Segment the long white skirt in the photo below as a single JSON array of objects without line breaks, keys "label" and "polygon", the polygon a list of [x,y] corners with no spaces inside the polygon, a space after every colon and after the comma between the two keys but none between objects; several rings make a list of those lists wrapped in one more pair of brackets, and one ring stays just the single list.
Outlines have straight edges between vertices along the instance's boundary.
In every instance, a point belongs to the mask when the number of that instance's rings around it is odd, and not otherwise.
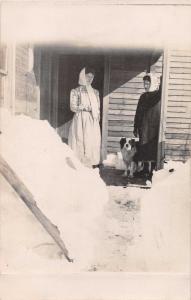
[{"label": "long white skirt", "polygon": [[99,121],[92,118],[91,112],[82,111],[75,113],[69,131],[68,143],[71,148],[79,159],[84,165],[89,166],[96,165],[100,163],[100,155],[101,141],[101,137]]}]

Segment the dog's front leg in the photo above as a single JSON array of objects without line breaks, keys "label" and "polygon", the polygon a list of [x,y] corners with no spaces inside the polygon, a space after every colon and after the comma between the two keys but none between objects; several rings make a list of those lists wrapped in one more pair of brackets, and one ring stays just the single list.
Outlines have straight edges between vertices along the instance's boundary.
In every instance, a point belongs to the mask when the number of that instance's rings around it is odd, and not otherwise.
[{"label": "dog's front leg", "polygon": [[126,161],[125,166],[125,170],[122,176],[125,177],[129,176],[128,175],[129,162],[128,164]]},{"label": "dog's front leg", "polygon": [[138,161],[138,163],[137,172],[141,172],[143,170],[144,166],[142,161]]},{"label": "dog's front leg", "polygon": [[130,167],[130,171],[129,178],[133,178],[134,176],[134,166],[135,168],[134,162],[131,162]]},{"label": "dog's front leg", "polygon": [[123,177],[127,177],[128,173],[127,167],[122,175]]}]

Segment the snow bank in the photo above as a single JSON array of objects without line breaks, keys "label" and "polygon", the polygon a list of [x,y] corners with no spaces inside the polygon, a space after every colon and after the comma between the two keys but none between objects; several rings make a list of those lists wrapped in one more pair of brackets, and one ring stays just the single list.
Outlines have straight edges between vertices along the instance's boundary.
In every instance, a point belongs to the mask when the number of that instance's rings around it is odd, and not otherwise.
[{"label": "snow bank", "polygon": [[190,170],[191,160],[189,160],[185,163],[177,162],[169,162],[164,169],[154,173],[153,180],[152,189],[146,192],[141,199],[141,226],[143,235],[142,250],[142,254],[145,260],[146,270],[151,271],[189,272],[190,266],[190,222],[191,218],[190,183]]},{"label": "snow bank", "polygon": [[118,153],[112,153],[108,154],[106,160],[103,161],[103,165],[106,167],[111,167],[121,170],[125,170],[126,168],[125,164],[123,160],[121,152],[116,152]]},{"label": "snow bank", "polygon": [[65,144],[61,140],[54,130],[47,121],[34,120],[25,116],[11,116],[7,110],[0,109],[0,129],[2,133],[0,136],[0,146],[2,155],[33,194],[39,207],[52,222],[58,226],[62,237],[69,251],[70,256],[75,259],[75,264],[83,269],[89,264],[93,255],[94,246],[98,229],[98,219],[102,214],[104,206],[108,199],[108,195],[105,184],[101,179],[97,170],[90,169],[83,166],[74,155],[71,149]]}]

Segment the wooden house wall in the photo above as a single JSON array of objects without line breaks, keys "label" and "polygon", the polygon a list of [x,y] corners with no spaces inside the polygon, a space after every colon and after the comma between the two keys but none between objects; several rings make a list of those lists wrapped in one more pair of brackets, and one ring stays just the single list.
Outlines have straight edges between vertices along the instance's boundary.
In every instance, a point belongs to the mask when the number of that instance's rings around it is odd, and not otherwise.
[{"label": "wooden house wall", "polygon": [[165,155],[166,159],[179,160],[184,161],[190,156],[191,152],[191,51],[174,51],[169,52],[168,58],[169,62],[168,87],[166,115],[165,146]]},{"label": "wooden house wall", "polygon": [[15,114],[23,114],[28,115],[34,118],[38,118],[38,114],[39,98],[38,92],[35,75],[33,71],[29,71],[29,46],[27,45],[17,45],[15,51],[15,99],[14,110]]},{"label": "wooden house wall", "polygon": [[0,106],[4,105],[5,97],[5,80],[7,76],[7,58],[6,60],[7,52],[7,48],[4,46],[0,45]]},{"label": "wooden house wall", "polygon": [[162,74],[162,58],[163,60],[162,53],[153,64],[149,65],[148,58],[139,56],[135,57],[128,56],[124,57],[111,57],[110,64],[110,77],[109,88],[110,92],[109,96],[108,117],[108,124],[107,147],[107,152],[114,153],[120,151],[119,143],[120,137],[124,136],[127,137],[133,137],[133,130],[134,118],[138,102],[140,95],[144,92],[143,81],[143,77],[150,66],[151,71],[155,72],[159,79]]}]

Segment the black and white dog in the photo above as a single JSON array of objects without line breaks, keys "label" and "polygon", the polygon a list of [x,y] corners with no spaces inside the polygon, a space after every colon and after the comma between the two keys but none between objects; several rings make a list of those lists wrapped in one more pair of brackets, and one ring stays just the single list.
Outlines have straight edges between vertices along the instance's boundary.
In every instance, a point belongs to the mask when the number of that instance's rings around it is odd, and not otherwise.
[{"label": "black and white dog", "polygon": [[130,178],[134,177],[134,173],[136,172],[140,172],[143,168],[143,163],[139,161],[138,162],[136,157],[139,150],[139,142],[132,138],[130,138],[122,137],[120,140],[120,145],[122,157],[126,167],[125,171],[123,175],[124,176],[129,176]]}]

